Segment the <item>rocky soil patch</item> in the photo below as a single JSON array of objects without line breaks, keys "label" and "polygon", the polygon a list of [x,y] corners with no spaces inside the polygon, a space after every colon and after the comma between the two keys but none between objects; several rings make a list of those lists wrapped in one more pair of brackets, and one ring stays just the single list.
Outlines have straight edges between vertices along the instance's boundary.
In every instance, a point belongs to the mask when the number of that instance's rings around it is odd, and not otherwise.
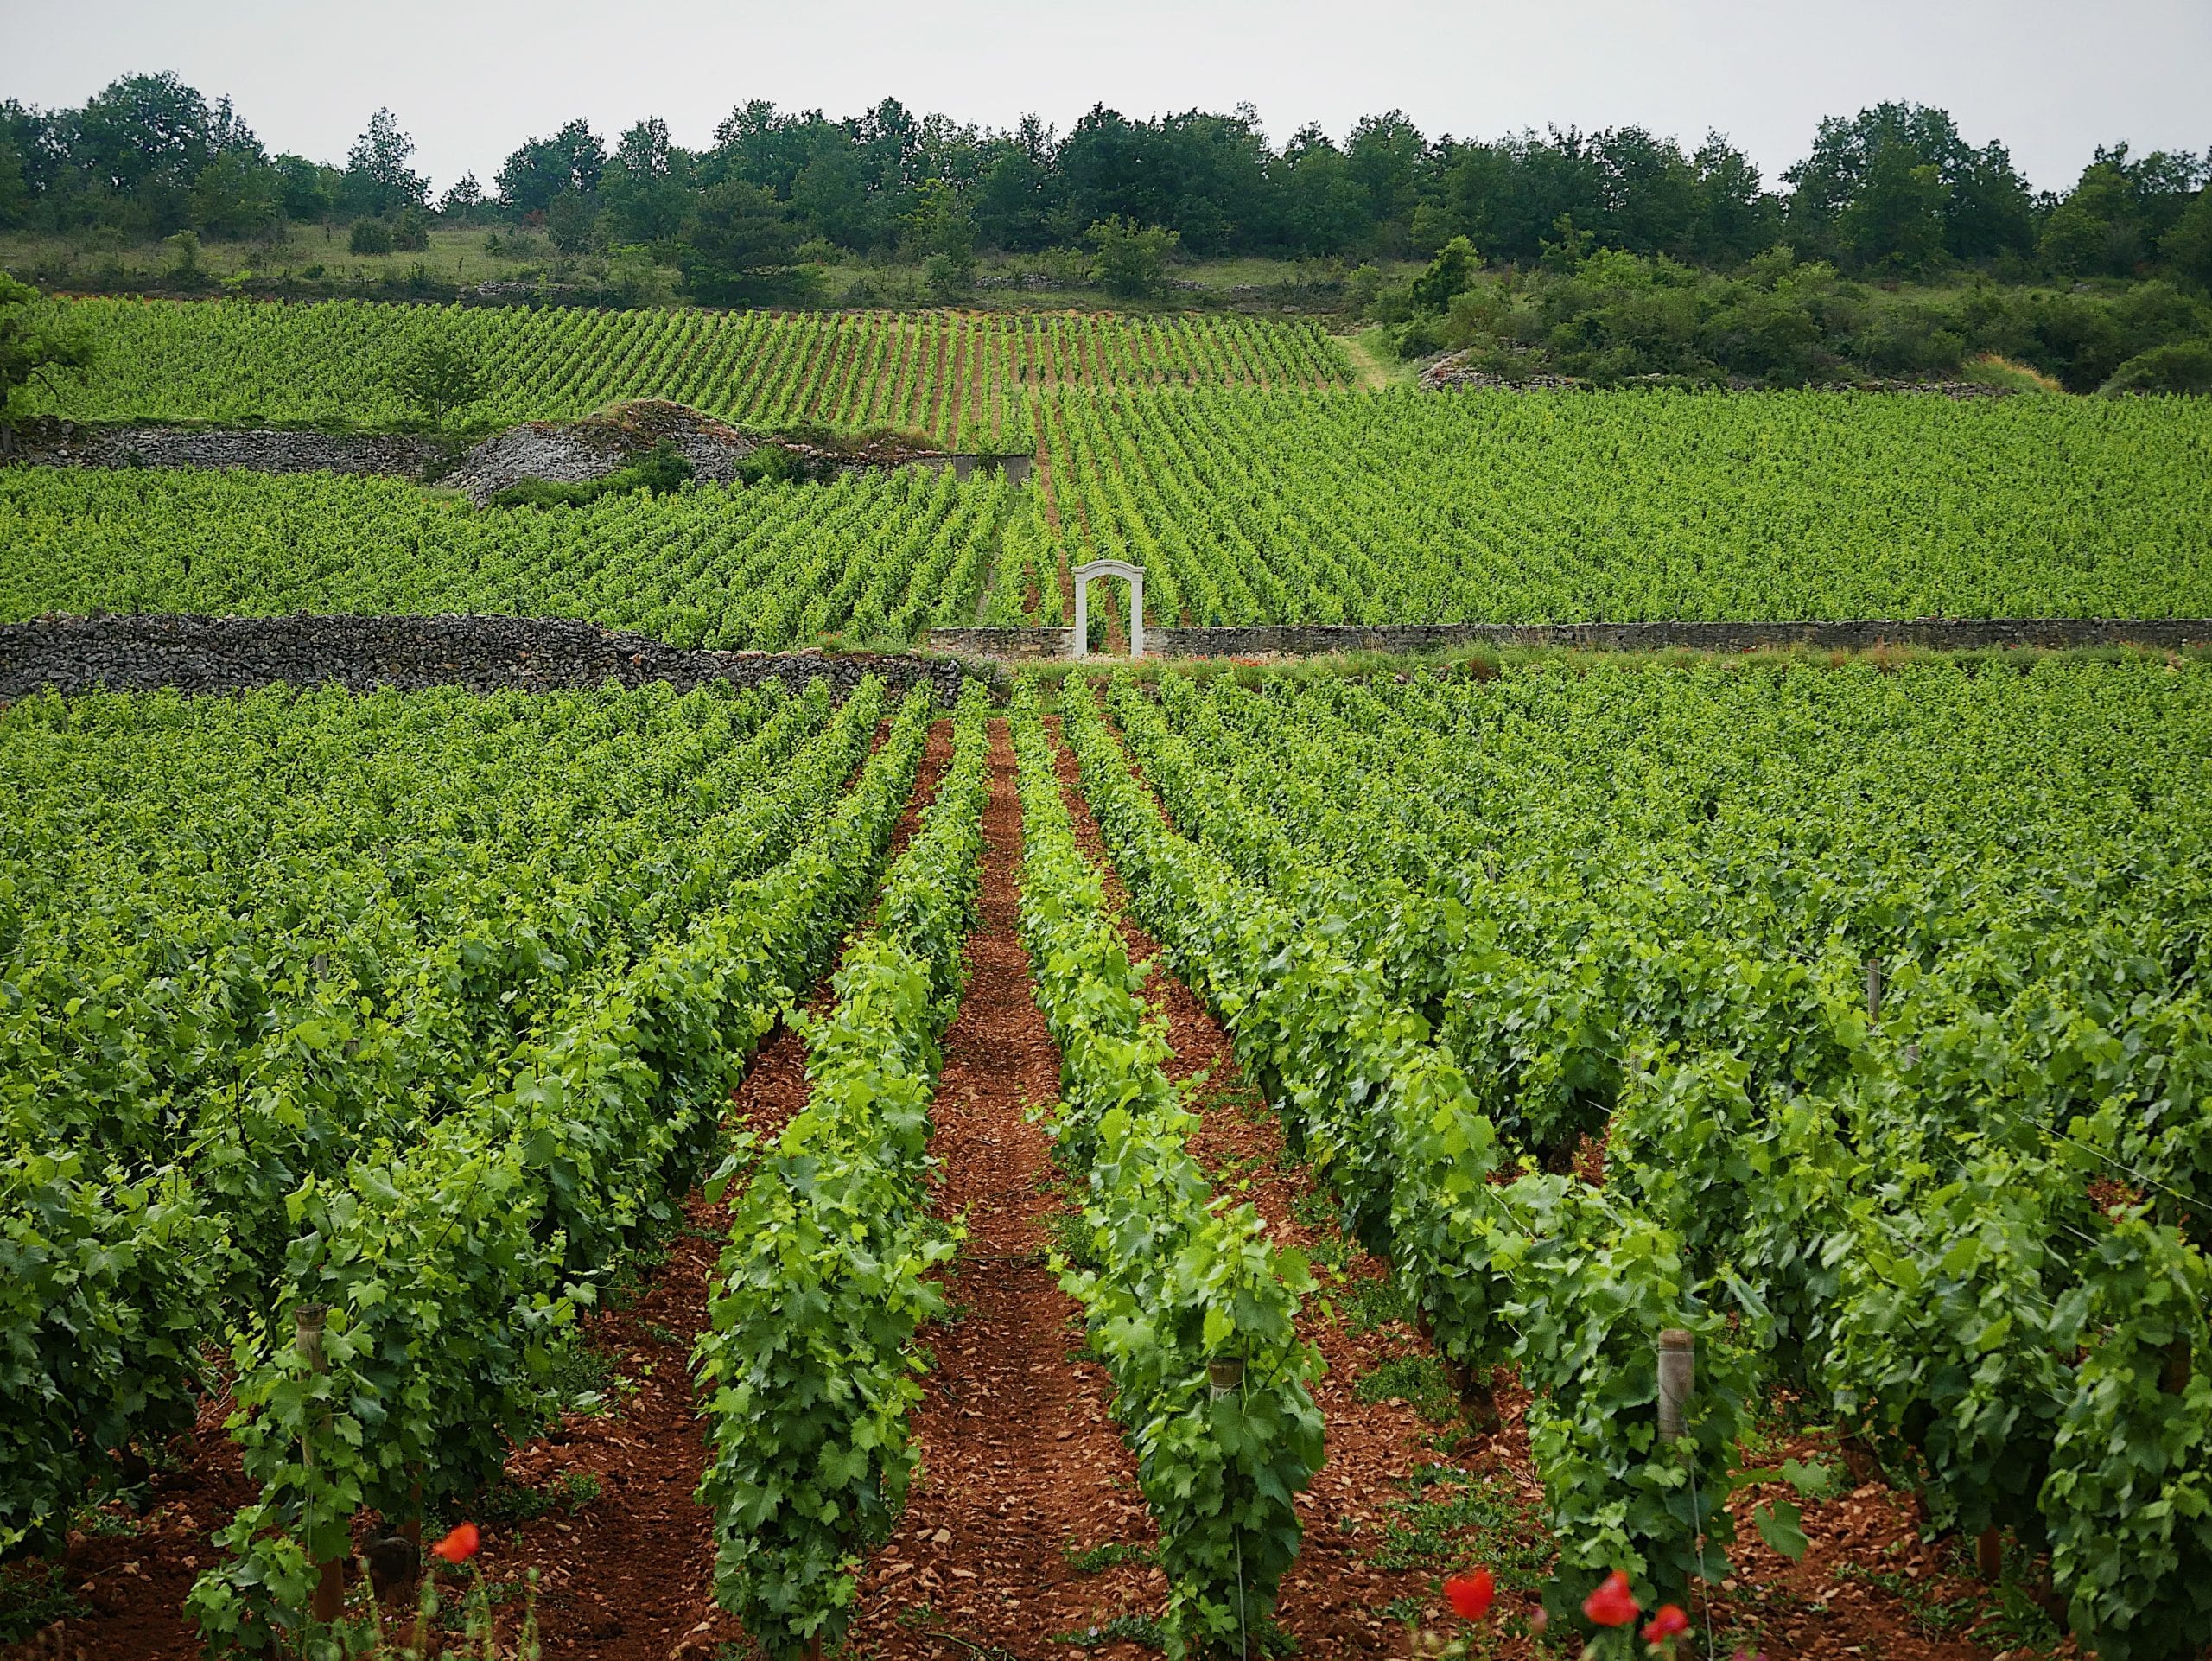
[{"label": "rocky soil patch", "polygon": [[952,659],[881,655],[715,652],[671,647],[645,636],[572,620],[476,616],[331,616],[304,614],[266,618],[218,618],[184,614],[56,616],[0,627],[0,700],[50,689],[65,694],[169,689],[194,693],[232,692],[276,684],[340,684],[356,690],[460,686],[479,692],[591,687],[611,678],[630,687],[663,679],[683,690],[715,680],[748,685],[777,678],[795,692],[810,679],[827,677],[839,697],[872,673],[898,692],[925,681],[949,703],[969,675],[992,672]]}]

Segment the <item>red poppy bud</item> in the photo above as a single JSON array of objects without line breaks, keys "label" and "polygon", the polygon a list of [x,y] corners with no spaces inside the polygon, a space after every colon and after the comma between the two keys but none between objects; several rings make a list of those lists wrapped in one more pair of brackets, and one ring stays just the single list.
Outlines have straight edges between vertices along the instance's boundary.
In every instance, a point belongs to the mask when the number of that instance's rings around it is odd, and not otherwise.
[{"label": "red poppy bud", "polygon": [[1630,1591],[1626,1572],[1615,1570],[1584,1601],[1583,1613],[1593,1624],[1604,1627],[1619,1627],[1631,1623],[1638,1612],[1638,1606]]},{"label": "red poppy bud", "polygon": [[480,1536],[477,1525],[472,1522],[464,1522],[454,1529],[436,1544],[430,1548],[432,1554],[452,1564],[459,1565],[474,1555],[480,1550]]},{"label": "red poppy bud", "polygon": [[1662,1606],[1643,1630],[1643,1636],[1648,1643],[1656,1644],[1688,1631],[1690,1624],[1688,1617],[1680,1607],[1671,1604]]},{"label": "red poppy bud", "polygon": [[1481,1619],[1491,1609],[1495,1595],[1495,1579],[1489,1569],[1478,1567],[1467,1575],[1447,1578],[1444,1583],[1445,1594],[1453,1610],[1463,1618],[1471,1621]]}]

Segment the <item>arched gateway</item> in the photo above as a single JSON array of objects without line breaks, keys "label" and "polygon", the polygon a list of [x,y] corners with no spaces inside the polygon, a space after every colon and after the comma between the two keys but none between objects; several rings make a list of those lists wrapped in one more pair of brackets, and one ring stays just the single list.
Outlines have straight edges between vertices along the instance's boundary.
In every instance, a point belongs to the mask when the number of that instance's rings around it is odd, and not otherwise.
[{"label": "arched gateway", "polygon": [[1141,567],[1120,560],[1100,559],[1076,567],[1072,573],[1075,587],[1075,609],[1072,657],[1081,659],[1089,656],[1087,591],[1091,578],[1103,576],[1119,577],[1131,584],[1131,613],[1128,631],[1130,657],[1140,659],[1145,653],[1143,620],[1144,573]]}]

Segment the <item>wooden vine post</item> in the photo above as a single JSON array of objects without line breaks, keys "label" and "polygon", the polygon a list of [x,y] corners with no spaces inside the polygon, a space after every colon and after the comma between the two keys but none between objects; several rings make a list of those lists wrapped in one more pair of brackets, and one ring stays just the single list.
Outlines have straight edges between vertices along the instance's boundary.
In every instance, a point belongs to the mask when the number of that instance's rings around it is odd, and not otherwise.
[{"label": "wooden vine post", "polygon": [[[328,1372],[323,1342],[328,1307],[324,1303],[302,1304],[296,1311],[296,1344],[313,1376],[321,1377]],[[342,1562],[335,1558],[317,1560],[317,1583],[312,1596],[310,1612],[315,1621],[327,1625],[336,1622],[343,1613],[344,1588]],[[315,1466],[315,1450],[313,1435],[302,1438],[302,1461],[310,1470]],[[327,1413],[318,1416],[317,1428],[327,1427]]]},{"label": "wooden vine post", "polygon": [[[1669,1443],[1687,1434],[1688,1409],[1694,1390],[1694,1341],[1693,1334],[1683,1328],[1662,1329],[1657,1338],[1657,1410],[1659,1435]],[[1683,1588],[1686,1608],[1694,1594],[1692,1586]],[[1693,1518],[1699,1535],[1704,1534],[1702,1517]]]},{"label": "wooden vine post", "polygon": [[1685,1329],[1672,1328],[1661,1331],[1657,1340],[1658,1416],[1661,1437],[1669,1441],[1686,1434],[1688,1404],[1694,1389],[1694,1341],[1692,1334]]}]

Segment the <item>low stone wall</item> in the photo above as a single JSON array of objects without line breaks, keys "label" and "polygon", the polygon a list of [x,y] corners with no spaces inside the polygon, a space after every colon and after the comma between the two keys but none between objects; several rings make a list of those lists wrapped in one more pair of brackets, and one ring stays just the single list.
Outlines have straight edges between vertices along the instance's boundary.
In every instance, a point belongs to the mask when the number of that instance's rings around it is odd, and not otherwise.
[{"label": "low stone wall", "polygon": [[828,677],[839,697],[871,672],[899,692],[925,681],[949,703],[971,674],[995,680],[989,668],[942,658],[696,651],[668,646],[645,637],[571,620],[451,615],[414,617],[294,614],[261,619],[151,614],[48,618],[0,627],[0,698],[16,698],[48,688],[67,695],[96,690],[232,692],[282,683],[300,685],[334,682],[357,690],[458,686],[478,691],[591,687],[611,678],[629,686],[664,680],[683,690],[715,679],[749,686],[776,678],[794,691],[813,678]]},{"label": "low stone wall", "polygon": [[1604,651],[1641,652],[1681,648],[1722,652],[1790,647],[1862,650],[1885,645],[1953,650],[2031,646],[2061,648],[2128,643],[2164,647],[2212,643],[2212,620],[1928,619],[1776,622],[1666,621],[1630,624],[1336,626],[1282,626],[1160,629],[1147,633],[1159,655],[1171,657],[1268,655],[1302,656],[1350,652],[1415,652],[1457,649],[1482,645],[1569,647]]},{"label": "low stone wall", "polygon": [[[2017,647],[2062,648],[2126,644],[2166,648],[2212,645],[2212,620],[1929,619],[1780,622],[1667,621],[1634,624],[1324,626],[1275,626],[1147,628],[1149,656],[1166,658],[1311,656],[1357,652],[1418,653],[1491,645],[1633,652],[1685,649],[1721,652],[1793,647],[1863,650],[1883,645],[1951,650]],[[978,657],[1023,661],[1069,656],[1069,629],[971,628],[931,631],[931,647]]]},{"label": "low stone wall", "polygon": [[111,468],[238,468],[268,473],[325,472],[419,477],[444,457],[438,441],[423,436],[397,434],[335,435],[301,430],[91,427],[60,422],[24,423],[22,459],[36,465]]},{"label": "low stone wall", "polygon": [[1071,653],[1073,630],[1069,627],[983,627],[931,629],[928,641],[931,650],[1005,661],[1032,661],[1067,658]]}]

